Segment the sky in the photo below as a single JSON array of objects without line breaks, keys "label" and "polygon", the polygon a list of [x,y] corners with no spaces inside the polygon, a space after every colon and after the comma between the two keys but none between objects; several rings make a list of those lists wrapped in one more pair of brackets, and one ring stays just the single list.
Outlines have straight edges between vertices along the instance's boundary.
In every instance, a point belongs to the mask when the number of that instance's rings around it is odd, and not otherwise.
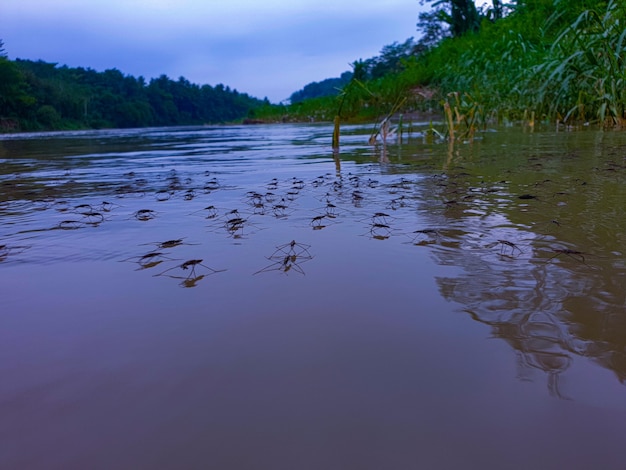
[{"label": "sky", "polygon": [[172,79],[183,77],[195,84],[223,85],[258,98],[268,98],[273,104],[284,100],[308,83],[338,76],[351,68],[350,63],[378,55],[383,46],[418,36],[416,29],[417,17],[421,7],[418,0],[0,0],[0,38],[10,59],[42,60],[72,67],[84,67],[100,71],[115,68],[127,75],[149,79],[165,74]]}]

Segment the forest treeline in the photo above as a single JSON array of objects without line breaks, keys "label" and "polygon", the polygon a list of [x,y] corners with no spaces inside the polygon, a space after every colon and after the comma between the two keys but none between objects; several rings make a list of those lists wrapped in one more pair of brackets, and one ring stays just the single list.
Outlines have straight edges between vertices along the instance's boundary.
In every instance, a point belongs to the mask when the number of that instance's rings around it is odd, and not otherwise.
[{"label": "forest treeline", "polygon": [[496,0],[479,7],[471,0],[421,0],[422,5],[431,7],[418,15],[419,40],[387,45],[376,58],[354,61],[352,80],[340,90],[328,95],[293,103],[289,106],[264,108],[256,114],[268,120],[332,120],[337,116],[343,121],[378,120],[393,112],[408,112],[418,110],[434,110],[446,115],[448,123],[472,129],[489,121],[557,122],[567,124],[595,123],[606,126],[623,127],[626,122],[626,2],[619,0],[517,0],[504,3]]},{"label": "forest treeline", "polygon": [[318,82],[312,82],[304,86],[302,89],[292,93],[289,99],[290,103],[299,103],[309,99],[330,96],[334,96],[340,93],[344,86],[350,82],[353,76],[352,72],[346,71],[337,78],[328,78]]},{"label": "forest treeline", "polygon": [[260,100],[220,84],[215,86],[193,84],[184,78],[173,80],[163,75],[148,82],[144,78],[127,75],[116,69],[100,72],[87,68],[74,68],[41,61],[19,60],[11,61],[4,54],[0,54],[0,130],[7,132],[64,129],[150,127],[231,122],[245,118],[261,106],[270,104],[267,100]]}]

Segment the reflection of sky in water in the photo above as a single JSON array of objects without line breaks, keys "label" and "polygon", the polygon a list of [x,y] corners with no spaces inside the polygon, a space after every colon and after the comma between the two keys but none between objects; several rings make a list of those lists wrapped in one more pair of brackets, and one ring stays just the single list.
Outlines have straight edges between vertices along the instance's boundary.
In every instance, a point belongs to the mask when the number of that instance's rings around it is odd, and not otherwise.
[{"label": "reflection of sky in water", "polygon": [[316,468],[410,468],[505,468],[515,454],[517,468],[614,464],[624,436],[624,309],[623,218],[624,178],[615,150],[622,135],[568,134],[492,133],[472,146],[462,144],[449,155],[447,146],[425,145],[420,138],[384,149],[366,145],[369,127],[348,127],[338,161],[329,149],[331,126],[284,126],[82,132],[0,140],[6,160],[0,166],[0,274],[3,280],[3,312],[0,316],[1,372],[6,379],[0,385],[1,434],[14,450],[0,459],[17,466],[88,464],[96,455],[104,468],[146,466],[165,469],[181,462],[208,462],[218,468]]}]

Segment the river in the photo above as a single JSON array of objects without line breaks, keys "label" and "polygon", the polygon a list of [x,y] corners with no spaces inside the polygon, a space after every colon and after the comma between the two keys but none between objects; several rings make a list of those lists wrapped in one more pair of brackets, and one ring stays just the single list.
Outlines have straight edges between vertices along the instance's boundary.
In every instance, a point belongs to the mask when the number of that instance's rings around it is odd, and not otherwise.
[{"label": "river", "polygon": [[330,150],[332,126],[321,124],[116,130],[0,135],[0,469],[216,468],[223,469],[623,469],[626,455],[626,133],[613,131],[498,128],[481,133],[473,142],[435,143],[426,137],[427,123],[415,123],[399,142],[368,145],[371,126],[345,126],[338,154]]}]

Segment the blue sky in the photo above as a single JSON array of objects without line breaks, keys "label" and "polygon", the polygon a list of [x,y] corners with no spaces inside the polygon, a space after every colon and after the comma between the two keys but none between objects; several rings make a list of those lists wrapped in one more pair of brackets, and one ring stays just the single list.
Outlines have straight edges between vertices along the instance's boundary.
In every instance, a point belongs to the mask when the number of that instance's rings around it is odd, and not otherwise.
[{"label": "blue sky", "polygon": [[99,71],[114,67],[126,74],[151,78],[164,74],[174,79],[183,76],[194,83],[215,85],[220,83],[260,98],[267,97],[273,102],[279,102],[308,83],[338,76],[349,68],[352,61],[376,56],[383,46],[417,36],[415,24],[420,7],[418,0],[75,0],[1,0],[0,5],[0,36],[9,57],[54,62],[60,65],[89,67]]}]

